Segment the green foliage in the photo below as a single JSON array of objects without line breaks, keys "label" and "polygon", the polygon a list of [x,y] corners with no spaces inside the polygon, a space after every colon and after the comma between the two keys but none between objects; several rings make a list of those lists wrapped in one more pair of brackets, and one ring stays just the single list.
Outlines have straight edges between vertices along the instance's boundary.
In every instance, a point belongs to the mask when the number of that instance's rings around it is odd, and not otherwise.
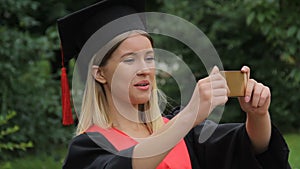
[{"label": "green foliage", "polygon": [[[0,25],[1,23],[0,32],[0,85],[1,89],[0,94],[0,109],[4,116],[8,116],[4,112],[11,110],[18,112],[18,116],[11,122],[11,126],[21,126],[9,128],[3,132],[10,132],[9,138],[14,142],[26,142],[26,140],[31,140],[37,151],[44,151],[52,148],[48,144],[67,144],[72,134],[72,128],[63,128],[61,124],[60,87],[60,82],[57,80],[59,76],[58,71],[59,64],[55,67],[52,66],[59,50],[59,44],[55,22],[58,13],[52,12],[56,15],[46,15],[48,17],[40,18],[43,14],[39,11],[55,10],[50,5],[44,6],[41,2],[33,0],[14,1],[4,0],[0,2]],[[16,156],[22,154],[22,151],[5,152],[7,155]],[[6,144],[6,148],[11,149],[15,148],[13,144]],[[27,145],[20,144],[19,149]],[[18,130],[17,134],[12,131]],[[61,13],[65,12],[62,9]]]},{"label": "green foliage", "polygon": [[[283,129],[300,129],[300,115],[298,105],[300,98],[299,92],[300,88],[300,55],[300,21],[298,18],[300,2],[295,0],[257,0],[253,1],[249,0],[237,0],[233,1],[217,0],[196,0],[192,1],[170,0],[156,0],[156,3],[160,5],[161,11],[179,16],[197,25],[209,38],[218,52],[223,64],[224,68],[228,70],[239,69],[244,65],[248,65],[252,70],[251,76],[257,80],[271,87],[272,95],[271,113],[274,123],[278,125]],[[179,45],[175,42],[171,41],[167,42],[158,38],[160,47],[182,55],[185,60],[189,65],[198,79],[207,74],[205,69],[195,59],[193,52],[183,45]],[[241,113],[237,102],[230,100],[226,107],[224,114],[223,121],[240,121],[244,115]],[[172,90],[168,94],[174,95]],[[175,99],[179,98],[177,93]]]},{"label": "green foliage", "polygon": [[[33,147],[33,143],[31,141],[27,142],[10,142],[5,141],[10,139],[9,138],[9,136],[19,131],[19,127],[20,126],[16,125],[12,127],[7,127],[6,125],[12,118],[16,116],[16,112],[14,111],[10,111],[6,116],[0,115],[0,152],[2,152],[4,150],[8,150],[12,151],[16,149],[22,150],[24,151],[28,148],[29,148]],[[7,137],[8,139],[6,139]]]}]

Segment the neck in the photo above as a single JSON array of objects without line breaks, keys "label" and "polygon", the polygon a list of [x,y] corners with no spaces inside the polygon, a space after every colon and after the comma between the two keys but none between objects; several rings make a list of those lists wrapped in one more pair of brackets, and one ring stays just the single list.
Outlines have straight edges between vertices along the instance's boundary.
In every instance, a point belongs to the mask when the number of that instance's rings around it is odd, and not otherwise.
[{"label": "neck", "polygon": [[[150,135],[150,130],[148,130],[147,125],[143,124],[145,123],[141,123],[138,121],[134,121],[131,119],[129,119],[122,114],[117,111],[111,111],[110,114],[111,116],[112,126],[117,129],[125,133],[129,136],[133,138],[142,138],[146,137]],[[130,113],[137,114],[138,114],[137,110],[136,112],[132,112]]]},{"label": "neck", "polygon": [[110,94],[107,93],[107,98],[109,110],[108,111],[110,112],[107,112],[110,120],[111,120],[113,127],[114,127],[120,130],[130,136],[133,137],[137,138],[149,136],[150,133],[147,127],[143,122],[142,124],[139,116],[139,112],[138,112],[142,107],[137,104],[133,105],[127,102],[125,102],[121,100],[116,100],[117,98],[113,100]]},{"label": "neck", "polygon": [[144,104],[133,104],[131,103],[127,100],[125,101],[115,96],[113,100],[112,94],[109,89],[105,88],[105,89],[109,111],[108,114],[109,117],[113,122],[114,120],[125,119],[121,121],[129,121],[133,123],[141,123],[141,119],[139,111],[144,111]]}]

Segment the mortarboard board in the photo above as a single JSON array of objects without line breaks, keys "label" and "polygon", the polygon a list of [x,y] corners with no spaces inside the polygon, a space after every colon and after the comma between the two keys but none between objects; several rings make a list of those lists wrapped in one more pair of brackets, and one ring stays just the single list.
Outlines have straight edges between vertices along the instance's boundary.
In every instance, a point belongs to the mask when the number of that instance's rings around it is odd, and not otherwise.
[{"label": "mortarboard board", "polygon": [[[144,23],[140,17],[134,17],[126,18],[114,24],[109,25],[111,22],[135,13],[144,12],[145,8],[145,0],[102,0],[102,1],[70,14],[58,20],[58,29],[61,42],[62,62],[61,87],[62,87],[62,102],[63,124],[68,125],[73,124],[73,118],[71,108],[69,86],[67,80],[66,70],[64,66],[69,60],[73,58],[77,59],[82,49],[87,45],[86,42],[92,38],[97,38],[97,43],[92,43],[85,51],[84,56],[87,57],[79,62],[81,62],[79,67],[83,67],[83,74],[87,73],[88,62],[98,50],[116,36],[127,31],[136,29],[141,30],[145,30]],[[105,27],[107,28],[99,32],[99,30]]]},{"label": "mortarboard board", "polygon": [[145,2],[142,0],[104,0],[97,3],[82,9],[66,16],[58,20],[58,28],[63,50],[65,62],[73,58],[73,57],[77,58],[77,56],[85,43],[97,30],[108,23],[117,19],[121,17],[139,12],[144,12],[145,8]]}]

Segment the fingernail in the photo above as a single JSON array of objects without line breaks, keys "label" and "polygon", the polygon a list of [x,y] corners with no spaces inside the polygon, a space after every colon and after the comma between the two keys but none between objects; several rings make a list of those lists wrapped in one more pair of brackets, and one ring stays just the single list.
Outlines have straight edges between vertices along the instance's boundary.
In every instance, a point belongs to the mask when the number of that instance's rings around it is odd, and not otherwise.
[{"label": "fingernail", "polygon": [[245,101],[247,104],[250,100],[250,97],[248,96],[245,97]]}]

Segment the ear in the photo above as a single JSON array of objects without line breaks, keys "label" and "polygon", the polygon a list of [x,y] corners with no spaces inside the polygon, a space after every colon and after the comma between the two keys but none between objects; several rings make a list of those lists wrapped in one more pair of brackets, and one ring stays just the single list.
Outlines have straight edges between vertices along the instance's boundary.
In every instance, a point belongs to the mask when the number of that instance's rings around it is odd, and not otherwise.
[{"label": "ear", "polygon": [[98,66],[95,66],[95,64],[92,68],[92,74],[95,80],[103,84],[107,83],[107,81],[104,75],[103,69]]}]

